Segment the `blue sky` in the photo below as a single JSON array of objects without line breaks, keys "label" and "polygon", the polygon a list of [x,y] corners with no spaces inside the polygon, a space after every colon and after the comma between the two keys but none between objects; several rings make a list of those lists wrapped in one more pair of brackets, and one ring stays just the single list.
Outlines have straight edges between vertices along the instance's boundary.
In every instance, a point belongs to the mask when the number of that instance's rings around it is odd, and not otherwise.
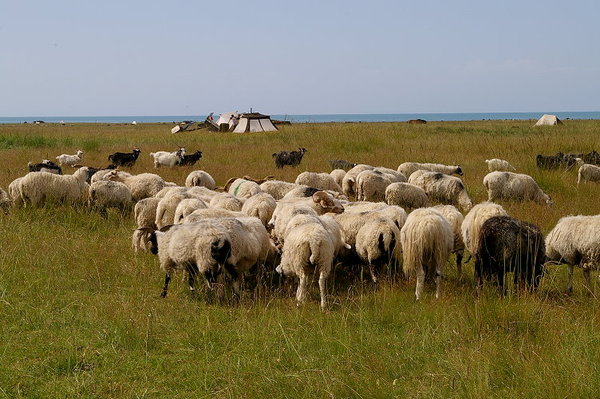
[{"label": "blue sky", "polygon": [[599,1],[389,1],[220,1],[32,1],[0,0],[0,116],[193,115],[253,108],[267,114],[459,112],[564,111],[600,111]]}]

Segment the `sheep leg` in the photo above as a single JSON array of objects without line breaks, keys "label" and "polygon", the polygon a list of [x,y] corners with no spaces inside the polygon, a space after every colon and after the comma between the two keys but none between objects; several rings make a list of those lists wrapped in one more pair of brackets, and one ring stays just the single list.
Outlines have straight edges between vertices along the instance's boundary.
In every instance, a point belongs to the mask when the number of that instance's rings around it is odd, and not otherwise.
[{"label": "sheep leg", "polygon": [[441,270],[436,270],[435,280],[436,288],[436,292],[435,296],[437,300],[438,299],[440,298],[441,290],[441,283],[442,275]]},{"label": "sheep leg", "polygon": [[568,265],[568,277],[567,290],[568,294],[572,294],[573,290],[573,281],[574,265]]},{"label": "sheep leg", "polygon": [[171,276],[170,272],[167,272],[165,276],[165,280],[163,289],[161,295],[162,298],[165,298],[167,295],[168,286],[170,282],[171,278]]},{"label": "sheep leg", "polygon": [[321,300],[321,310],[325,311],[327,307],[326,296],[326,277],[325,273],[321,272],[319,278],[319,285]]},{"label": "sheep leg", "polygon": [[297,305],[298,306],[302,305],[302,304],[305,300],[307,288],[308,281],[307,277],[304,273],[300,275],[299,279],[299,283],[296,295]]},{"label": "sheep leg", "polygon": [[474,269],[475,273],[476,291],[476,295],[480,295],[483,287],[483,279],[482,266],[481,262],[477,257],[475,260],[475,265]]},{"label": "sheep leg", "polygon": [[197,266],[195,264],[193,265],[188,266],[188,283],[190,291],[193,293],[195,292],[195,283],[198,272]]},{"label": "sheep leg", "polygon": [[375,267],[372,263],[368,263],[370,264],[368,265],[371,278],[372,282],[375,284],[379,283],[378,282],[375,271]]},{"label": "sheep leg", "polygon": [[462,279],[462,262],[464,254],[462,251],[460,251],[456,253],[456,263],[457,271],[459,279]]},{"label": "sheep leg", "polygon": [[583,271],[585,287],[588,292],[588,293],[593,294],[593,289],[591,279],[591,271],[590,267],[587,266],[589,265],[583,265]]},{"label": "sheep leg", "polygon": [[422,266],[421,266],[417,272],[416,275],[415,301],[416,300],[417,302],[420,298],[424,289],[425,273]]}]

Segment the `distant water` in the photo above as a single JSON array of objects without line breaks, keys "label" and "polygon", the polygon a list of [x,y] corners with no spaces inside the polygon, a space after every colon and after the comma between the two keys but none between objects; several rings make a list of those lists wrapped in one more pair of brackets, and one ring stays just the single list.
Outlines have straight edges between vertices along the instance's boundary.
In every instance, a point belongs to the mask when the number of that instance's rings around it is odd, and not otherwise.
[{"label": "distant water", "polygon": [[[459,121],[482,120],[536,120],[545,113],[554,114],[561,119],[600,119],[600,112],[516,112],[512,113],[415,113],[385,114],[313,114],[303,115],[299,114],[281,115],[271,115],[272,119],[285,120],[297,123],[357,122],[402,122],[414,119],[423,119],[429,121]],[[49,123],[130,123],[134,121],[138,123],[158,123],[162,122],[173,123],[186,120],[195,121],[203,121],[207,115],[180,115],[176,116],[60,116],[52,117],[48,116],[42,117],[31,116],[23,117],[0,117],[0,123],[31,123],[39,120]]]}]

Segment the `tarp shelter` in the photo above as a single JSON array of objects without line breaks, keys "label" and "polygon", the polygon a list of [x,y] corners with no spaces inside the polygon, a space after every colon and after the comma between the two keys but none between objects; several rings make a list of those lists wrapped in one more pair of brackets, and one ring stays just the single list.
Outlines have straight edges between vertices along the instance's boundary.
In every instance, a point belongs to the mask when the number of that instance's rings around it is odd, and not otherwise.
[{"label": "tarp shelter", "polygon": [[223,124],[228,124],[229,126],[229,130],[233,130],[233,128],[239,117],[239,113],[237,112],[225,112],[227,113],[222,113],[216,123],[217,126],[221,126]]},{"label": "tarp shelter", "polygon": [[544,114],[536,123],[534,126],[558,125],[563,125],[562,121],[555,115],[548,114]]},{"label": "tarp shelter", "polygon": [[258,113],[245,113],[239,115],[239,119],[238,123],[233,132],[236,133],[254,132],[269,131],[277,131],[277,128],[273,124],[269,116]]}]

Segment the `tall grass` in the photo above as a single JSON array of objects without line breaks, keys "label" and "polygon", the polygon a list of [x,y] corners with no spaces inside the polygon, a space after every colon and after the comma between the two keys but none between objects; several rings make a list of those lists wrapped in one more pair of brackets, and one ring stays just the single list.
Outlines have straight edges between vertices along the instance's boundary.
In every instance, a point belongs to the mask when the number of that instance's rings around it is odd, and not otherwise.
[{"label": "tall grass", "polygon": [[[163,277],[156,258],[148,254],[133,254],[129,247],[134,221],[110,212],[107,220],[86,210],[46,206],[40,209],[16,209],[0,219],[0,397],[15,398],[144,398],[363,397],[595,397],[600,390],[599,308],[597,298],[583,292],[580,273],[576,273],[575,294],[566,296],[566,269],[558,266],[550,267],[536,295],[513,293],[502,299],[490,288],[478,299],[473,294],[470,264],[465,281],[459,281],[453,264],[448,266],[441,299],[435,300],[430,290],[419,304],[413,301],[414,284],[391,280],[374,290],[367,284],[331,284],[332,310],[322,314],[315,299],[299,310],[286,290],[257,295],[247,291],[238,305],[211,303],[189,295],[183,281],[175,278],[168,298],[159,298]],[[166,179],[182,184],[187,174],[195,168],[207,170],[222,184],[231,176],[273,176],[292,181],[301,170],[328,171],[327,159],[340,159],[394,167],[407,160],[460,164],[465,172],[465,182],[475,203],[487,197],[480,181],[486,173],[484,159],[494,157],[506,158],[520,171],[531,174],[553,198],[556,206],[503,203],[511,215],[539,224],[546,234],[564,214],[600,214],[597,184],[576,185],[576,171],[538,171],[535,167],[535,154],[597,149],[600,123],[593,121],[567,121],[565,127],[533,129],[527,121],[435,122],[422,127],[398,123],[302,125],[287,126],[279,132],[242,135],[191,132],[171,136],[170,125],[0,125],[0,137],[42,137],[41,146],[2,147],[1,187],[26,172],[26,162],[76,151],[88,141],[84,164],[103,166],[109,153],[139,146],[143,152],[132,173],[154,172],[148,152],[185,146],[189,151],[200,149],[205,154],[196,167],[158,170]],[[298,169],[275,169],[271,153],[301,147],[309,149]]]}]

